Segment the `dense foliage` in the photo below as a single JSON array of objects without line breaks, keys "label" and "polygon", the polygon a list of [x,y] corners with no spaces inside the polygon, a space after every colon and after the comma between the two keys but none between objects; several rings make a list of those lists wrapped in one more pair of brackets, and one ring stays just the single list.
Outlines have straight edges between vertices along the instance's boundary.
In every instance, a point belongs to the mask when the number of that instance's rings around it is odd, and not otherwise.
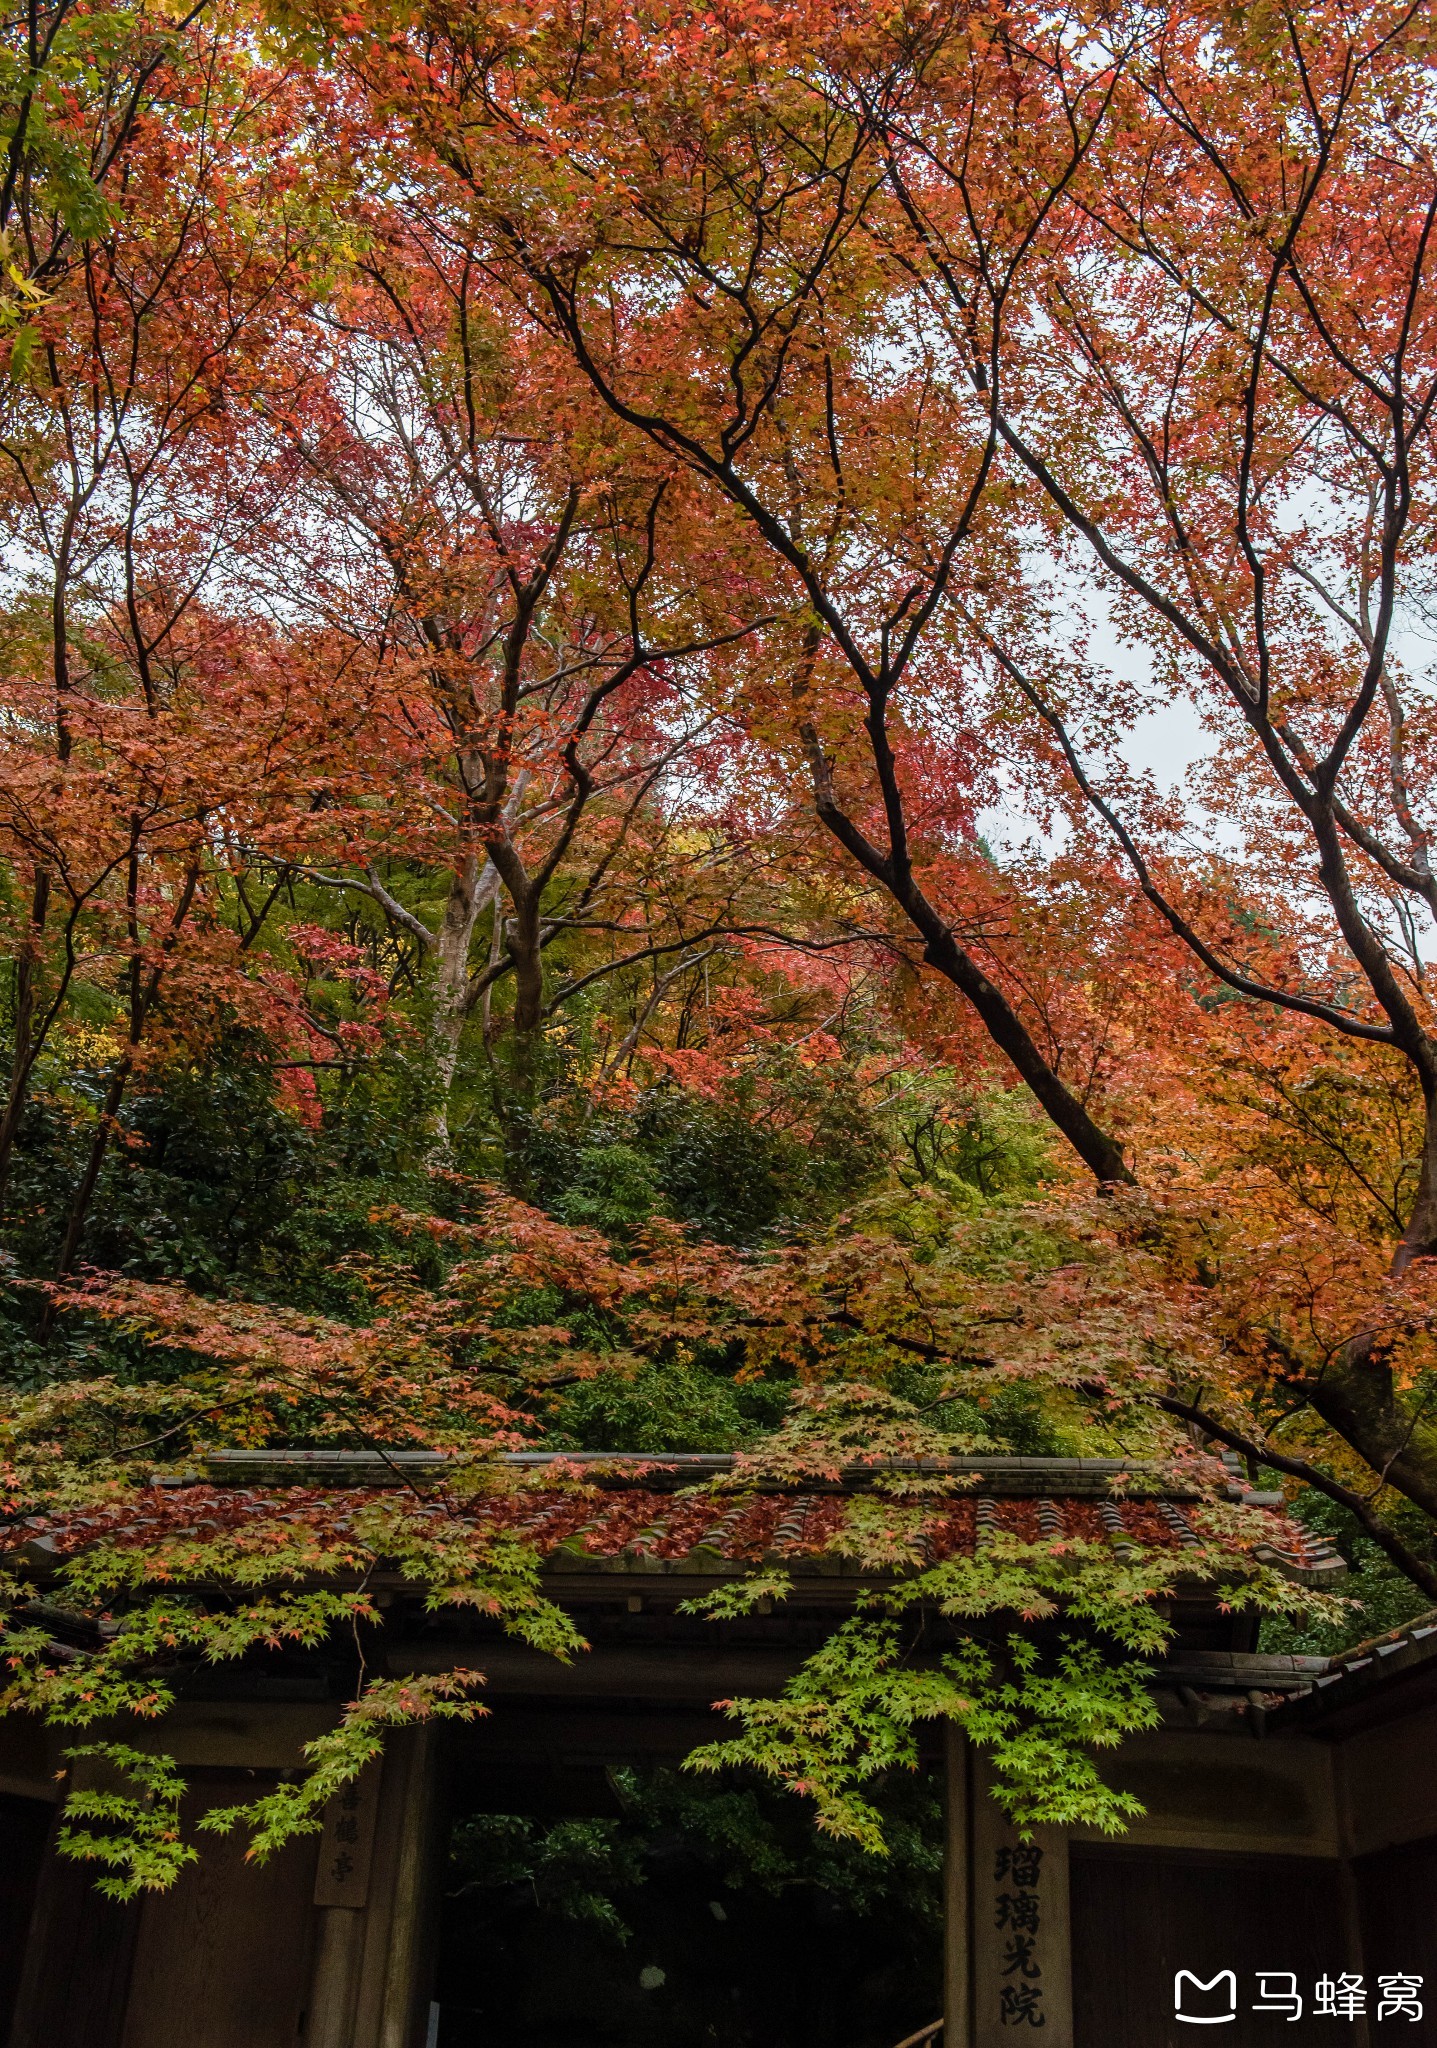
[{"label": "dense foliage", "polygon": [[[375,1572],[399,1562],[434,1605],[467,1600],[555,1655],[580,1651],[523,1544],[439,1534],[402,1492],[350,1526],[317,1497],[308,1523],[122,1538],[141,1497],[225,1445],[430,1446],[453,1454],[440,1499],[522,1485],[503,1449],[736,1450],[740,1488],[952,1451],[1120,1452],[1194,1487],[1210,1582],[1294,1644],[1358,1634],[1437,1598],[1437,1041],[1430,1012],[1432,440],[1437,381],[1430,24],[1404,7],[871,8],[856,0],[697,10],[658,4],[202,4],[188,14],[38,0],[2,31],[0,879],[8,1081],[0,1117],[7,1710],[46,1713],[122,1770],[75,1796],[73,1842],[126,1890],[180,1867],[179,1778],[124,1719],[158,1720],[186,1670],[370,1626]],[[1092,1753],[1146,1722],[1171,1554],[1019,1542],[925,1569],[916,1534],[947,1483],[888,1468],[849,1508],[844,1543],[899,1586],[845,1624],[780,1701],[736,1702],[730,1744],[695,1760],[802,1788],[831,1832],[877,1846],[876,1787],[915,1760],[920,1723],[957,1717],[992,1754],[1014,1815],[1123,1824]],[[240,1814],[263,1849],[304,1826],[398,1721],[477,1710],[464,1678],[395,1684],[364,1672],[313,1773]],[[1371,1609],[1336,1613],[1256,1562],[1257,1521],[1226,1498],[1223,1445],[1351,1547]],[[104,1526],[37,1602],[22,1543],[83,1514]],[[1196,736],[1170,787],[1140,766],[1153,720]],[[919,1605],[956,1624],[952,1657],[907,1657]]]}]

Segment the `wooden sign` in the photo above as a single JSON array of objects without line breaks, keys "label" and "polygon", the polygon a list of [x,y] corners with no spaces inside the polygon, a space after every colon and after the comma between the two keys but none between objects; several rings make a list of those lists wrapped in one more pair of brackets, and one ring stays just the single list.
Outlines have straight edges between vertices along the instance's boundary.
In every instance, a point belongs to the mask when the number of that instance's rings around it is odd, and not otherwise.
[{"label": "wooden sign", "polygon": [[313,1900],[316,1906],[362,1908],[367,1902],[381,1770],[378,1760],[366,1767],[360,1776],[334,1794],[326,1805]]},{"label": "wooden sign", "polygon": [[988,1773],[975,1758],[972,1885],[973,1940],[972,1961],[974,2048],[1015,2048],[1016,2043],[1041,2042],[1043,2048],[1072,2048],[1072,2020],[1068,1848],[1066,1832],[1052,1827],[1035,1828],[1026,1842],[990,1794]]}]

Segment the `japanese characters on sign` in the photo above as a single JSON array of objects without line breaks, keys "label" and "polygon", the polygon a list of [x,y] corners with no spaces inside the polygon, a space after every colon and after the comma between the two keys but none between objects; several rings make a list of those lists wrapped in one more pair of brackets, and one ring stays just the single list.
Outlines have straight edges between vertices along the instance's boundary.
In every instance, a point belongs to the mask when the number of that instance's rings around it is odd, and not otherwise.
[{"label": "japanese characters on sign", "polygon": [[1046,2024],[1041,1961],[1037,1952],[1042,1923],[1041,1872],[1043,1849],[1035,1844],[1001,1844],[994,1855],[994,1884],[1007,1887],[996,1894],[994,1925],[1004,1938],[1000,1964],[999,2015],[1004,2026],[1042,2027]]},{"label": "japanese characters on sign", "polygon": [[1073,2026],[1070,1957],[1068,1843],[1063,1829],[1039,1825],[1025,1840],[994,1799],[986,1762],[975,1756],[972,1820],[972,1987],[975,2048],[1072,2048]]},{"label": "japanese characters on sign", "polygon": [[[1425,2012],[1421,1997],[1424,1979],[1419,1974],[1397,1973],[1376,1976],[1371,1994],[1364,1975],[1347,1972],[1319,1976],[1309,1993],[1300,1988],[1296,1972],[1261,1971],[1254,1974],[1254,1996],[1246,2008],[1293,2024],[1305,2016],[1355,2022],[1361,2019],[1421,2021]],[[1190,1970],[1179,1970],[1174,1977],[1174,2018],[1187,2024],[1207,2026],[1235,2022],[1239,2009],[1238,1974],[1229,1968],[1205,1979]]]},{"label": "japanese characters on sign", "polygon": [[377,1806],[379,1767],[372,1764],[356,1779],[338,1790],[326,1804],[314,1894],[314,1904],[324,1907],[363,1907],[367,1902],[371,1858]]}]

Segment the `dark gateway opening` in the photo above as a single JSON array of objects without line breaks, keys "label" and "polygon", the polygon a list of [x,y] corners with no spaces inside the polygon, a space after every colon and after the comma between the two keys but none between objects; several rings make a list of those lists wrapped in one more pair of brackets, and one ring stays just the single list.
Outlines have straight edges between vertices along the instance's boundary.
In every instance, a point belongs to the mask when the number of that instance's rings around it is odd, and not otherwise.
[{"label": "dark gateway opening", "polygon": [[436,1984],[438,2048],[471,2048],[500,2040],[510,2048],[885,2048],[937,2019],[942,2003],[942,1784],[934,1771],[888,1786],[883,1795],[891,1852],[881,1861],[815,1835],[807,1815],[779,1795],[713,1784],[667,1766],[629,1766],[584,1772],[557,1798],[533,1786],[524,1812],[461,1811],[451,1832]]}]

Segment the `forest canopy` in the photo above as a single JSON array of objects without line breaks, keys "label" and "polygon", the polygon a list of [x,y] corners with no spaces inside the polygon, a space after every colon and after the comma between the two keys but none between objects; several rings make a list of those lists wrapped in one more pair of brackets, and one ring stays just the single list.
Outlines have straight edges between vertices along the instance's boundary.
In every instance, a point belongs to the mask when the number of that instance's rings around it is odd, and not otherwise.
[{"label": "forest canopy", "polygon": [[[1123,1457],[1194,1488],[1209,1581],[1283,1642],[1334,1644],[1437,1602],[1437,1055],[1432,977],[1437,135],[1431,11],[1414,6],[1046,5],[425,0],[135,7],[29,0],[0,36],[0,720],[0,1023],[0,1464],[9,1529],[126,1511],[218,1450],[325,1446],[446,1451],[458,1497],[520,1485],[505,1451],[735,1452],[735,1486],[869,1466],[889,1479],[852,1508],[856,1554],[904,1558],[934,1486],[914,1460],[1019,1453]],[[113,1731],[162,1714],[184,1669],[370,1625],[381,1559],[558,1655],[582,1653],[523,1546],[438,1537],[403,1496],[344,1526],[316,1495],[310,1523],[88,1545],[48,1607],[7,1551],[5,1710],[47,1715],[137,1778],[136,1796],[78,1794],[71,1843],[122,1888],[167,1881],[184,1857],[174,1770]],[[980,1571],[925,1572],[841,1628],[775,1716],[749,1710],[725,1754],[810,1795],[825,1828],[876,1843],[868,1780],[911,1758],[917,1721],[957,1717],[992,1753],[1017,1818],[1123,1822],[1090,1754],[1143,1722],[1169,1564],[1014,1541]],[[312,1774],[244,1815],[262,1851],[315,1816],[397,1722],[478,1710],[460,1680],[385,1681],[362,1666]],[[1267,1569],[1222,1452],[1350,1553],[1355,1606],[1308,1594]],[[964,1647],[939,1671],[904,1664],[904,1627],[923,1602],[958,1623]]]}]

